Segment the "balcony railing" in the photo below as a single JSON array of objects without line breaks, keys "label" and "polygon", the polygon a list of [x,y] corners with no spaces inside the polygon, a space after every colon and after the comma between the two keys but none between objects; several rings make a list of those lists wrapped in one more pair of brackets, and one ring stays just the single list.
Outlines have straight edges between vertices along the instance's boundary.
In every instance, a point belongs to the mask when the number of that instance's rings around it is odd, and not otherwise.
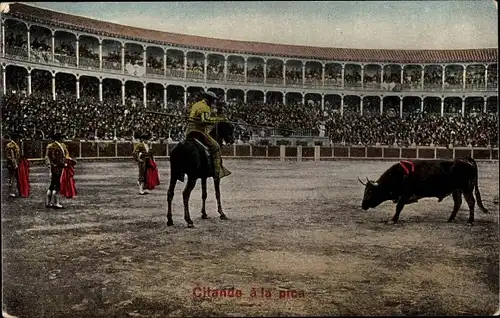
[{"label": "balcony railing", "polygon": [[167,69],[166,73],[168,78],[172,78],[183,79],[185,74],[183,69],[179,69],[169,68],[167,65]]},{"label": "balcony railing", "polygon": [[79,64],[80,68],[84,68],[92,70],[99,70],[99,60],[97,59],[93,59],[84,57],[80,57],[79,60]]},{"label": "balcony railing", "polygon": [[286,81],[286,85],[289,86],[301,86],[303,85],[303,81],[302,78],[291,79],[287,78]]},{"label": "balcony railing", "polygon": [[6,57],[11,58],[18,58],[24,60],[28,60],[28,54],[27,47],[20,47],[10,46],[6,45],[5,49],[5,53]]},{"label": "balcony railing", "polygon": [[165,74],[164,70],[162,68],[158,68],[146,67],[146,75],[149,75],[153,77],[159,77],[163,78]]},{"label": "balcony railing", "polygon": [[121,60],[120,62],[108,61],[103,59],[102,64],[102,68],[108,71],[114,72],[117,73],[122,73]]},{"label": "balcony railing", "polygon": [[275,86],[279,85],[283,85],[283,79],[281,78],[271,78],[267,77],[266,80],[266,84],[267,84]]}]

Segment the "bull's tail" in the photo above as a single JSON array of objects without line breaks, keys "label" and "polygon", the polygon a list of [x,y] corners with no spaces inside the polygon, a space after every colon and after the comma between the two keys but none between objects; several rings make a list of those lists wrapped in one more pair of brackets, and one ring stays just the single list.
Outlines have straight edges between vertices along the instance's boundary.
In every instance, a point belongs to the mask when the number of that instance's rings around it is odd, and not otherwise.
[{"label": "bull's tail", "polygon": [[485,213],[488,213],[488,210],[483,206],[480,192],[478,186],[478,167],[476,161],[471,157],[467,157],[466,160],[470,162],[475,168],[475,172],[474,187],[475,192],[474,193],[476,198],[477,204],[481,210]]}]

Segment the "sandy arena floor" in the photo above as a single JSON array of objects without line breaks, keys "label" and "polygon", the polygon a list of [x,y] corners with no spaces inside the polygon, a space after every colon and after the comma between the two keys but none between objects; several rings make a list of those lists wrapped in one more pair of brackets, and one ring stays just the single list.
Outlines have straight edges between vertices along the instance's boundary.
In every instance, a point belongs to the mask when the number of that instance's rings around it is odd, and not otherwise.
[{"label": "sandy arena floor", "polygon": [[[451,196],[439,204],[436,199],[427,199],[404,208],[398,225],[385,225],[394,213],[395,205],[387,202],[374,210],[360,210],[363,188],[356,176],[375,179],[394,162],[285,162],[226,160],[226,165],[234,174],[222,181],[222,203],[229,220],[224,222],[218,218],[212,180],[208,187],[207,213],[213,218],[206,220],[200,219],[201,193],[199,180],[191,199],[191,215],[196,227],[188,230],[183,219],[182,196],[183,183],[178,184],[174,201],[174,226],[166,228],[166,194],[169,173],[167,161],[159,161],[161,185],[148,196],[137,196],[136,167],[133,162],[99,163],[78,163],[77,178],[78,198],[61,200],[67,209],[61,211],[45,209],[43,200],[49,177],[45,167],[31,167],[32,195],[27,199],[8,199],[3,192],[2,219],[4,304],[10,314],[20,317],[144,317],[275,315],[287,316],[308,315],[490,315],[497,310],[499,302],[498,206],[491,203],[498,192],[498,164],[479,163],[480,175],[479,185],[485,206],[491,210],[489,215],[476,210],[476,221],[473,227],[464,226],[468,215],[465,201],[454,223],[446,223],[453,205]],[[195,287],[240,289],[243,296],[230,298],[197,297],[192,294]],[[252,287],[257,293],[252,297]]]}]

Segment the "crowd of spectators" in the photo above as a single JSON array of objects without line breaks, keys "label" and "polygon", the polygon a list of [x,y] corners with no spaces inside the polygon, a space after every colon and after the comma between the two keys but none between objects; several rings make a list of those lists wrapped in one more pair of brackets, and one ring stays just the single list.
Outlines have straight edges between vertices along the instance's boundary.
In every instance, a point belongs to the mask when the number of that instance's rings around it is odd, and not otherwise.
[{"label": "crowd of spectators", "polygon": [[454,116],[442,117],[438,114],[413,113],[402,118],[389,114],[369,116],[362,116],[352,113],[347,113],[342,116],[335,112],[328,115],[326,119],[326,126],[329,131],[331,140],[334,143],[369,145],[427,146],[443,146],[448,147],[450,144],[457,147],[484,147],[498,145],[498,118],[496,114],[477,113],[468,117]]},{"label": "crowd of spectators", "polygon": [[[56,130],[63,130],[68,138],[78,140],[131,140],[135,132],[146,130],[151,132],[155,139],[165,138],[180,139],[183,129],[183,120],[179,117],[167,117],[144,112],[145,108],[131,99],[127,99],[126,104],[122,105],[121,101],[115,100],[108,100],[102,103],[90,98],[83,98],[76,100],[73,96],[60,94],[56,101],[46,96],[36,96],[24,97],[18,94],[2,96],[2,124],[4,134],[13,131],[22,131],[23,138],[30,139],[35,139],[41,136],[50,137],[50,134]],[[170,104],[162,110],[169,113],[183,115],[183,110],[174,103]]]},{"label": "crowd of spectators", "polygon": [[[236,97],[219,108],[218,112],[235,121],[241,121],[250,125],[274,127],[274,134],[290,135],[290,131],[308,131],[315,136],[325,132],[333,144],[393,145],[404,146],[446,146],[450,144],[461,147],[472,146],[476,147],[493,146],[498,145],[498,114],[474,113],[464,117],[457,115],[442,117],[438,114],[415,112],[401,118],[397,112],[378,113],[360,115],[353,112],[346,112],[342,115],[330,103],[326,103],[322,112],[320,102],[290,102],[284,105],[276,100],[272,100],[266,103],[259,101],[244,102]],[[151,96],[148,108],[178,116],[158,115],[146,112],[141,100],[128,94],[125,105],[121,104],[121,99],[116,100],[117,94],[106,92],[104,103],[84,96],[77,101],[75,96],[61,91],[54,102],[49,94],[40,94],[27,97],[20,94],[11,94],[2,97],[2,125],[4,134],[14,130],[22,130],[25,138],[36,138],[41,135],[48,136],[56,129],[63,129],[69,138],[80,140],[131,140],[136,131],[149,130],[155,140],[168,139],[175,141],[183,138],[185,108],[183,102],[170,100],[164,108],[162,96]],[[244,130],[238,128],[236,134],[237,139],[248,140],[250,135],[255,134],[261,135],[262,131],[249,127]],[[188,95],[188,104],[194,101],[195,95]],[[273,133],[270,128],[265,130],[265,134]]]}]

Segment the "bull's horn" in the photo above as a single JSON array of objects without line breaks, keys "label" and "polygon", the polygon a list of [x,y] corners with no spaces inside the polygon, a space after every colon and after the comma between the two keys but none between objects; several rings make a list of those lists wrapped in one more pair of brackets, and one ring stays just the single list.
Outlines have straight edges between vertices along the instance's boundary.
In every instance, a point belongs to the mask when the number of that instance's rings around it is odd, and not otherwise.
[{"label": "bull's horn", "polygon": [[366,176],[367,183],[371,183],[371,182]]},{"label": "bull's horn", "polygon": [[366,186],[366,184],[361,181],[359,177],[358,178],[359,182],[363,185]]}]

